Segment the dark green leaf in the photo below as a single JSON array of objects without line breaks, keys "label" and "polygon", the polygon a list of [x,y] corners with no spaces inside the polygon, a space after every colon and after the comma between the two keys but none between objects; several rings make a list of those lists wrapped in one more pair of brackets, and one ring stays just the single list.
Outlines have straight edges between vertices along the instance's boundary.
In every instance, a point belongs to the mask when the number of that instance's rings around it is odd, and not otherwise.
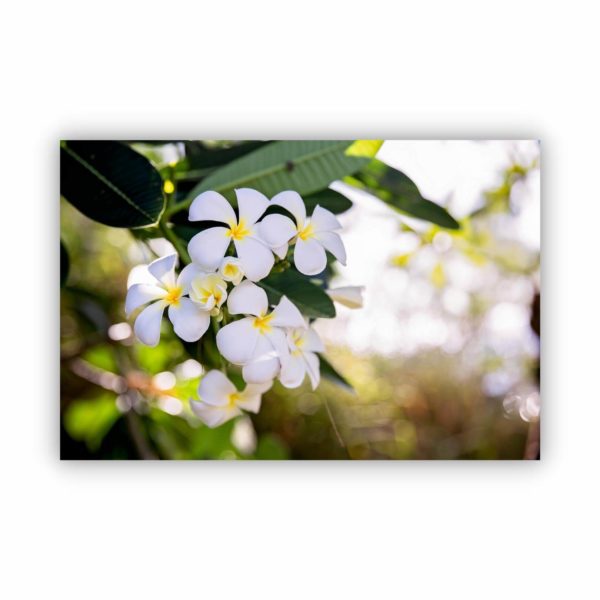
[{"label": "dark green leaf", "polygon": [[367,164],[381,145],[376,141],[361,141],[356,143],[347,141],[282,141],[271,143],[219,169],[195,186],[188,197],[189,202],[200,193],[207,190],[213,190],[228,194],[236,188],[247,187],[259,190],[269,197],[288,189],[293,189],[304,196],[324,189],[333,181],[355,172]]},{"label": "dark green leaf", "polygon": [[61,287],[65,285],[69,273],[70,261],[68,253],[61,239],[60,246],[60,283]]},{"label": "dark green leaf", "polygon": [[202,141],[186,141],[184,144],[186,157],[185,164],[188,170],[193,169],[199,169],[220,166],[226,164],[251,152],[269,143],[265,141],[246,141],[238,143],[226,148],[212,148]]},{"label": "dark green leaf", "polygon": [[309,279],[292,268],[279,273],[271,273],[267,278],[257,282],[267,293],[270,304],[277,304],[283,295],[293,302],[304,316],[314,318],[330,318],[335,317],[335,308],[332,301],[322,288],[309,281]]},{"label": "dark green leaf", "polygon": [[352,393],[355,391],[353,387],[331,364],[322,354],[319,354],[320,366],[320,372],[322,377],[343,388]]},{"label": "dark green leaf", "polygon": [[328,189],[303,197],[308,215],[312,214],[315,207],[319,205],[335,214],[341,213],[351,208],[352,206],[352,202],[342,194],[336,191]]},{"label": "dark green leaf", "polygon": [[442,227],[452,229],[459,229],[460,225],[443,207],[423,197],[415,183],[403,173],[378,160],[374,160],[357,174],[351,183],[365,189],[385,202],[389,206],[402,213],[437,224]]},{"label": "dark green leaf", "polygon": [[61,195],[88,217],[106,225],[131,228],[151,225],[157,222],[164,207],[164,198],[162,190],[162,180],[159,174],[147,159],[123,143],[109,141],[71,141],[61,143]]}]

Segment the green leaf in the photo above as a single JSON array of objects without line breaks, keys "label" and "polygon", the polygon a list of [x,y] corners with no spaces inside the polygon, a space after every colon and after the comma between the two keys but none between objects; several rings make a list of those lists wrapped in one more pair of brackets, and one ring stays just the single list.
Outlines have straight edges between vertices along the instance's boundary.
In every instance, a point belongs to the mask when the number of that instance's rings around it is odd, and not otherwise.
[{"label": "green leaf", "polygon": [[225,148],[212,148],[204,142],[200,141],[186,141],[184,144],[186,157],[184,163],[187,169],[197,169],[214,167],[226,164],[251,152],[263,146],[269,142],[262,141],[246,141],[237,143]]},{"label": "green leaf", "polygon": [[255,458],[259,460],[284,460],[289,458],[289,451],[283,440],[274,434],[265,434],[260,436],[255,454]]},{"label": "green leaf", "polygon": [[452,229],[459,229],[460,225],[443,207],[423,197],[415,183],[403,173],[378,160],[373,160],[352,179],[347,182],[366,190],[385,202],[389,206],[401,213],[437,224],[442,227]]},{"label": "green leaf", "polygon": [[68,253],[61,239],[60,244],[60,285],[62,288],[65,284],[68,277],[69,270],[70,266],[70,261]]},{"label": "green leaf", "polygon": [[322,354],[319,354],[320,368],[320,372],[322,377],[352,393],[356,392],[353,387],[331,364]]},{"label": "green leaf", "polygon": [[70,404],[64,416],[64,427],[73,439],[86,442],[89,449],[93,451],[98,449],[104,437],[112,427],[120,415],[116,406],[114,393],[104,392],[93,399],[76,401]]},{"label": "green leaf", "polygon": [[323,290],[297,271],[291,268],[285,271],[277,273],[271,273],[267,278],[257,282],[267,293],[270,304],[277,304],[283,295],[293,302],[304,316],[312,318],[333,318],[336,314],[333,302]]},{"label": "green leaf", "polygon": [[70,141],[61,143],[61,158],[60,171],[61,195],[89,218],[109,226],[130,228],[148,226],[157,222],[164,207],[164,198],[162,190],[162,180],[158,172],[147,159],[126,145],[118,142],[106,141]]},{"label": "green leaf", "polygon": [[319,205],[335,214],[341,213],[351,208],[352,206],[352,201],[347,198],[342,194],[336,191],[328,189],[303,197],[308,215],[312,214],[315,207]]},{"label": "green leaf", "polygon": [[[209,176],[192,189],[188,197],[188,203],[200,193],[207,190],[214,190],[226,194],[232,192],[235,188],[248,187],[259,190],[269,197],[290,188],[305,196],[325,188],[333,181],[354,173],[370,161],[381,144],[374,142],[358,147],[351,141],[345,141],[281,141],[272,143],[230,163]],[[353,147],[352,154],[346,152]]]}]

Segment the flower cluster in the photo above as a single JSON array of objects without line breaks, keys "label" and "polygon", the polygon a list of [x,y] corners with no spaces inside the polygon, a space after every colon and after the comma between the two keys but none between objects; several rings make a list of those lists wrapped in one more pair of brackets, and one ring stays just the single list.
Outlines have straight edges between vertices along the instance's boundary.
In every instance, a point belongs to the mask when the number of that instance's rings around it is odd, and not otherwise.
[{"label": "flower cluster", "polygon": [[[277,378],[287,388],[297,388],[307,376],[314,390],[319,383],[320,375],[318,352],[324,351],[323,343],[309,322],[286,296],[282,296],[276,306],[270,307],[266,292],[256,283],[269,275],[276,261],[285,259],[293,245],[293,262],[299,272],[309,276],[321,273],[327,265],[326,250],[345,265],[346,257],[344,245],[338,233],[342,226],[331,212],[319,206],[307,218],[305,204],[296,191],[281,192],[270,200],[257,190],[236,189],[237,213],[225,197],[214,191],[204,192],[194,199],[189,210],[189,221],[206,221],[211,225],[190,239],[188,250],[192,262],[176,274],[177,253],[162,257],[148,265],[145,280],[129,286],[125,306],[127,316],[141,308],[134,325],[135,334],[142,343],[151,346],[158,345],[163,314],[166,308],[176,334],[186,342],[197,342],[208,330],[212,318],[217,328],[216,343],[222,358],[239,367],[247,387],[240,393],[226,375],[214,369],[202,378],[199,389],[199,400],[191,403],[192,411],[208,426],[215,427],[240,414],[242,410],[258,412],[261,396]],[[281,214],[263,215],[270,206],[282,207],[293,216],[294,220]],[[335,290],[330,290],[330,297],[343,301],[344,292],[336,297]],[[354,304],[360,305],[355,293]]]}]

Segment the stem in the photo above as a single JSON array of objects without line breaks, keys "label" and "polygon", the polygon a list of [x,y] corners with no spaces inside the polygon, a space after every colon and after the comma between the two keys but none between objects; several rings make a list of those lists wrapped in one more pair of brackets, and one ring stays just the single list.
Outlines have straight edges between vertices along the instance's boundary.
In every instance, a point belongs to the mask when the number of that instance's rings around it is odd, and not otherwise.
[{"label": "stem", "polygon": [[192,200],[186,200],[179,202],[166,207],[165,211],[164,211],[162,219],[167,220],[173,215],[179,212],[188,208],[191,204]]},{"label": "stem", "polygon": [[167,239],[173,244],[177,251],[180,256],[181,260],[186,264],[190,264],[191,262],[187,249],[182,243],[182,242],[173,232],[168,226],[166,220],[166,210],[158,225],[165,237]]},{"label": "stem", "polygon": [[332,426],[332,428],[340,446],[344,449],[348,457],[351,458],[350,454],[346,445],[341,435],[337,426],[331,410],[328,402],[326,397],[324,395],[323,399],[324,405]]}]

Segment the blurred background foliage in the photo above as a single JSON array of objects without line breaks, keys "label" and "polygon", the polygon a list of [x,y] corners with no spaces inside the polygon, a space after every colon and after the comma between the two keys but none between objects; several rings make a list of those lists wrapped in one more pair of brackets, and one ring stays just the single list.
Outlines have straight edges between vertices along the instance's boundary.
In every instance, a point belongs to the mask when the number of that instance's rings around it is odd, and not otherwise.
[{"label": "blurred background foliage", "polygon": [[[413,181],[403,173],[407,155],[420,148],[386,141],[376,161],[325,189],[343,224],[350,264],[332,275],[334,284],[367,284],[365,309],[351,310],[337,306],[337,319],[317,321],[331,363],[342,376],[336,383],[325,379],[314,393],[307,384],[296,390],[287,390],[278,383],[264,396],[260,414],[241,417],[214,430],[204,427],[188,408],[203,371],[197,355],[176,337],[165,319],[160,345],[150,349],[135,341],[123,310],[129,270],[173,249],[157,228],[133,229],[109,227],[90,219],[61,198],[61,424],[61,458],[72,459],[514,459],[539,457],[539,229],[522,220],[525,209],[539,212],[539,149],[534,142],[525,147],[504,144],[480,181],[491,183],[471,193],[471,202],[460,202],[460,186],[447,198],[435,189],[426,201]],[[130,146],[150,160],[162,177],[164,195],[176,204],[220,168],[268,144],[259,142],[135,142]],[[186,212],[171,215],[172,230],[185,241]]]}]

